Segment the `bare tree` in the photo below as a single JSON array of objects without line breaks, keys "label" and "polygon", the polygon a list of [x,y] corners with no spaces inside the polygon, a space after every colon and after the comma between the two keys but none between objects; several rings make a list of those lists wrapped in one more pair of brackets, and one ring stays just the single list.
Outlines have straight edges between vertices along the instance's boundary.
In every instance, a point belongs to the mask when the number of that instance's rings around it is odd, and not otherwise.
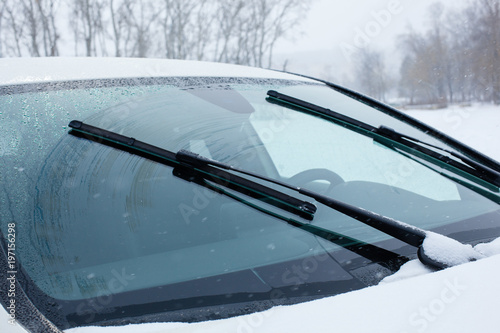
[{"label": "bare tree", "polygon": [[[214,39],[215,31],[222,28],[219,26],[218,28],[214,27],[214,23],[217,19],[215,14],[218,7],[222,6],[216,2],[208,0],[202,2],[194,17],[194,27],[193,32],[196,42],[192,51],[193,57],[189,57],[198,60],[211,60],[208,54],[208,48],[210,44],[214,43]],[[238,7],[239,0],[234,1],[234,5]]]},{"label": "bare tree", "polygon": [[443,31],[441,22],[444,10],[444,8],[440,3],[436,3],[429,7],[430,27],[426,34],[419,34],[411,30],[406,34],[400,37],[402,48],[406,51],[405,60],[402,64],[400,70],[400,74],[403,75],[400,82],[401,86],[400,92],[411,92],[409,97],[412,102],[427,104],[438,104],[445,105],[449,99],[453,99],[453,75],[448,52],[449,48],[446,35]]},{"label": "bare tree", "polygon": [[3,38],[4,40],[3,33],[3,22],[4,14],[6,11],[6,4],[7,0],[2,0],[0,3],[0,58],[4,56],[3,53]]},{"label": "bare tree", "polygon": [[500,104],[500,0],[476,0],[468,5],[464,10],[453,12],[445,20],[444,7],[438,4],[430,7],[430,28],[426,34],[418,34],[411,32],[402,37],[402,48],[404,52],[404,61],[401,67],[401,93],[406,94],[413,101],[419,103],[437,103],[475,100],[492,102]]},{"label": "bare tree", "polygon": [[216,31],[214,56],[213,60],[220,62],[230,62],[230,55],[229,55],[231,48],[235,47],[231,44],[236,37],[240,29],[238,29],[241,22],[241,12],[245,9],[246,0],[221,0],[216,11],[216,22],[219,28]]},{"label": "bare tree", "polygon": [[14,1],[7,1],[4,3],[5,17],[5,24],[6,30],[3,36],[10,37],[3,40],[6,47],[6,51],[9,55],[18,56],[18,57],[22,56],[22,41],[24,34],[25,19],[23,13],[22,7],[18,3]]},{"label": "bare tree", "polygon": [[264,67],[264,58],[267,57],[267,66],[271,66],[273,52],[276,41],[287,35],[287,33],[303,19],[303,13],[307,12],[310,3],[308,1],[292,0],[254,0],[253,5],[256,14],[254,18],[255,30],[250,30],[255,32],[253,49],[255,52],[253,65]]},{"label": "bare tree", "polygon": [[4,36],[3,43],[6,47],[6,51],[15,56],[21,56],[27,53],[32,56],[53,56],[58,55],[58,47],[59,35],[55,21],[56,11],[59,0],[21,0],[15,1],[3,0],[1,6],[3,20],[1,29],[4,29],[3,36]]},{"label": "bare tree", "polygon": [[238,47],[233,58],[233,62],[262,67],[271,66],[274,47],[277,41],[289,35],[299,23],[309,8],[310,1],[288,0],[248,0],[246,2],[237,25],[237,30],[236,34],[238,39],[237,43]]},{"label": "bare tree", "polygon": [[72,0],[68,1],[54,0],[0,0],[0,56],[6,54],[20,56],[27,54],[35,56],[50,56],[59,54],[60,30],[58,25],[61,21],[56,19],[56,13],[68,11],[72,14],[68,21],[73,36],[65,39],[74,40],[74,55],[99,56],[106,56],[108,52],[117,56],[134,56],[138,57],[155,56],[183,59],[212,60],[260,66],[271,66],[274,47],[277,41],[291,35],[309,7],[310,0]]},{"label": "bare tree", "polygon": [[215,14],[217,26],[215,37],[215,43],[214,60],[263,67],[271,67],[274,47],[278,40],[291,35],[296,29],[310,5],[310,1],[286,0],[239,0],[235,1],[221,0]]},{"label": "bare tree", "polygon": [[127,3],[123,1],[119,1],[117,7],[115,0],[109,0],[109,5],[112,27],[112,38],[115,50],[115,56],[120,57],[127,54],[125,50],[125,52],[121,49],[126,47],[126,40],[124,40],[125,36],[129,37],[131,28],[127,21]]},{"label": "bare tree", "polygon": [[205,58],[204,51],[208,42],[211,38],[212,30],[211,20],[207,19],[212,16],[214,8],[207,0],[164,0],[164,11],[161,20],[161,25],[163,36],[164,50],[166,58],[185,59],[192,57],[200,60]]},{"label": "bare tree", "polygon": [[150,54],[151,48],[155,41],[152,35],[152,29],[157,23],[158,18],[162,12],[158,10],[158,0],[142,0],[138,1],[126,0],[124,2],[125,7],[124,12],[127,25],[127,36],[125,40],[125,46],[126,54],[135,57],[145,57]]},{"label": "bare tree", "polygon": [[471,65],[476,75],[476,82],[483,93],[483,97],[485,100],[500,104],[500,2],[497,0],[476,0],[474,6],[469,8],[468,14],[468,18],[474,22],[475,29],[471,32],[470,41],[473,47],[473,51],[471,55]]},{"label": "bare tree", "polygon": [[416,103],[416,97],[418,93],[418,87],[419,83],[416,74],[414,73],[415,69],[415,61],[410,55],[406,55],[400,67],[400,80],[398,88],[399,95],[408,99],[408,104],[412,105]]},{"label": "bare tree", "polygon": [[383,55],[379,52],[363,48],[358,51],[356,58],[358,66],[356,70],[356,78],[361,91],[379,100],[385,100],[386,95],[388,88],[388,79],[383,57]]},{"label": "bare tree", "polygon": [[[46,56],[56,56],[59,54],[58,49],[58,44],[59,36],[55,22],[56,13],[56,9],[58,2],[57,0],[34,0],[29,0],[29,8],[34,12],[33,16],[37,23],[32,26],[38,26],[39,31],[41,30],[42,35],[41,38],[44,52],[42,53]],[[36,32],[32,34],[35,36]]]},{"label": "bare tree", "polygon": [[436,102],[435,90],[433,86],[433,76],[432,71],[433,69],[432,58],[429,54],[430,49],[429,44],[425,36],[421,35],[410,29],[407,34],[400,36],[400,43],[401,47],[405,52],[405,57],[400,69],[401,78],[400,83],[400,92],[411,92],[411,98],[412,103],[432,103]]},{"label": "bare tree", "polygon": [[38,18],[36,14],[36,9],[35,5],[32,0],[21,0],[20,2],[22,5],[28,28],[29,43],[28,46],[30,51],[30,55],[39,57],[41,54],[39,44],[39,40],[38,36],[39,30],[39,23]]},{"label": "bare tree", "polygon": [[[103,41],[105,34],[105,29],[102,14],[105,8],[106,4],[103,0],[72,0],[72,9],[73,17],[70,24],[74,32],[75,53],[78,54],[77,44],[83,39],[85,47],[85,56],[107,55],[107,51]],[[99,46],[100,51],[97,50]]]},{"label": "bare tree", "polygon": [[452,74],[450,71],[449,63],[447,39],[445,34],[442,30],[442,21],[444,10],[444,6],[440,2],[432,4],[429,8],[429,11],[431,23],[431,27],[427,37],[427,50],[428,62],[431,68],[428,67],[431,85],[435,92],[434,98],[436,102],[443,104],[453,99],[453,91],[451,83]]}]

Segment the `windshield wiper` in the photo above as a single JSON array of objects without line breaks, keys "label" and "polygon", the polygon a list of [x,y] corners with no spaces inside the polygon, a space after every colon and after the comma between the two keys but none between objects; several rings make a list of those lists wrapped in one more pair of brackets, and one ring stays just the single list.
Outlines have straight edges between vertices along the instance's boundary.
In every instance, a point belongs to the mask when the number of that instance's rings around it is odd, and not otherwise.
[{"label": "windshield wiper", "polygon": [[[217,184],[237,191],[277,207],[312,220],[313,215],[316,211],[316,206],[309,202],[300,200],[280,191],[275,190],[256,182],[225,171],[225,169],[244,174],[277,184],[314,199],[322,204],[346,215],[408,244],[418,248],[418,257],[426,265],[440,269],[449,267],[449,263],[441,261],[440,257],[433,254],[428,255],[423,245],[429,232],[417,227],[378,214],[314,192],[247,171],[183,150],[175,153],[114,132],[109,131],[74,120],[70,122],[71,134],[113,147],[174,167],[174,175],[190,181],[197,181],[197,176],[212,181]],[[306,229],[315,229],[320,234],[326,230],[312,225],[308,225],[298,222]],[[440,235],[451,242],[450,238]],[[477,258],[469,258],[473,261]]]},{"label": "windshield wiper", "polygon": [[273,103],[302,112],[311,113],[317,116],[331,120],[347,128],[369,137],[381,144],[397,151],[399,149],[428,161],[485,187],[495,192],[500,192],[500,173],[469,158],[452,151],[427,143],[384,126],[376,127],[329,109],[278,92],[271,89],[268,93],[267,101]]},{"label": "windshield wiper", "polygon": [[[309,202],[300,200],[252,181],[237,176],[232,173],[227,173],[218,168],[234,171],[260,179],[297,191],[301,189],[273,179],[247,171],[236,168],[227,164],[216,161],[182,149],[176,153],[109,131],[74,120],[70,122],[70,134],[118,149],[173,167],[173,175],[180,178],[208,188],[218,193],[223,194],[248,206],[275,217],[287,223],[292,226],[303,230],[349,250],[373,262],[377,262],[393,272],[397,271],[402,264],[408,261],[406,257],[368,243],[311,224],[298,221],[281,215],[251,203],[219,187],[223,186],[257,199],[305,218],[311,220],[316,210],[316,206]],[[292,202],[295,209],[290,209]],[[286,206],[280,203],[285,200]],[[212,169],[210,165],[218,167]],[[255,195],[256,192],[263,195]],[[276,200],[270,200],[269,196]]]}]

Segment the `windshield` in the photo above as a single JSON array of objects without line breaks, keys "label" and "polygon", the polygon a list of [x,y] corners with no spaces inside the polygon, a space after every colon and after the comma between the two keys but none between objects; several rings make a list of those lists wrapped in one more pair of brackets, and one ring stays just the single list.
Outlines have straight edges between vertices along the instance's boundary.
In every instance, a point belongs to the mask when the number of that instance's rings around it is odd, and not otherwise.
[{"label": "windshield", "polygon": [[[280,80],[244,80],[177,79],[145,84],[141,81],[96,83],[80,87],[74,83],[21,87],[2,90],[0,119],[1,201],[0,220],[16,224],[19,260],[29,280],[38,291],[35,302],[45,302],[47,297],[63,306],[68,326],[154,312],[169,312],[259,301],[265,309],[271,300],[282,304],[339,293],[375,283],[391,272],[383,266],[383,259],[367,258],[285,223],[276,217],[176,175],[172,167],[68,134],[67,123],[75,119],[175,152],[184,149],[202,156],[308,189],[416,226],[475,242],[494,235],[491,230],[498,230],[498,204],[492,198],[499,194],[486,189],[487,197],[450,179],[448,171],[417,158],[404,155],[353,131],[324,119],[266,102],[267,91],[273,89],[332,109],[375,126],[384,125],[436,145],[446,145],[415,128],[322,85]],[[316,202],[318,210],[313,221],[292,217],[369,244],[376,244],[403,257],[410,256],[407,245]],[[292,215],[245,196],[246,201],[287,217]],[[473,237],[465,233],[472,219],[478,231]],[[198,312],[184,320],[207,319]],[[2,233],[7,234],[7,225],[2,222]],[[134,307],[147,304],[153,309]],[[245,312],[240,307],[230,313]],[[168,317],[176,321],[183,316]]]}]

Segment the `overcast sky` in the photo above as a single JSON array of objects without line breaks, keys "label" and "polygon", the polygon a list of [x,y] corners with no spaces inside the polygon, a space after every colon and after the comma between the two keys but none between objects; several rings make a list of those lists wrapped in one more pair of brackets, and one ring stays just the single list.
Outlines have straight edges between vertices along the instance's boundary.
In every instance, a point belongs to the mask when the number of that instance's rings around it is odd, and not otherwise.
[{"label": "overcast sky", "polygon": [[[276,68],[282,67],[283,61],[288,60],[287,69],[291,71],[303,72],[309,70],[311,75],[318,75],[317,71],[324,71],[323,66],[346,69],[351,65],[350,52],[361,45],[367,45],[377,50],[387,52],[389,56],[396,56],[396,37],[408,31],[409,24],[417,31],[424,31],[428,21],[428,6],[438,1],[434,0],[356,0],[352,1],[340,0],[313,0],[313,6],[301,26],[302,34],[296,36],[294,41],[282,41],[276,46],[275,51]],[[456,0],[454,1],[440,1],[448,8],[462,8],[471,0]],[[306,63],[312,66],[305,68]]]}]

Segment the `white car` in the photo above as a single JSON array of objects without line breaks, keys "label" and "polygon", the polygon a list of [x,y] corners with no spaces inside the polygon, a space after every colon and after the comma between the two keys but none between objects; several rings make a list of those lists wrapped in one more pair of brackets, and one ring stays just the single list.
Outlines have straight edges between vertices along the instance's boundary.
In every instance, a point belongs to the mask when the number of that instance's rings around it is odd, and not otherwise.
[{"label": "white car", "polygon": [[500,165],[492,159],[422,123],[368,97],[327,82],[281,72],[223,64],[168,60],[73,58],[0,59],[0,229],[2,241],[0,294],[3,316],[2,329],[33,332],[172,331],[329,331],[337,328],[347,331],[368,331],[379,321],[383,332],[420,332],[464,328],[499,329],[490,319],[478,322],[483,313],[456,305],[498,292],[497,282],[486,271],[498,269],[500,251],[500,205]]}]

